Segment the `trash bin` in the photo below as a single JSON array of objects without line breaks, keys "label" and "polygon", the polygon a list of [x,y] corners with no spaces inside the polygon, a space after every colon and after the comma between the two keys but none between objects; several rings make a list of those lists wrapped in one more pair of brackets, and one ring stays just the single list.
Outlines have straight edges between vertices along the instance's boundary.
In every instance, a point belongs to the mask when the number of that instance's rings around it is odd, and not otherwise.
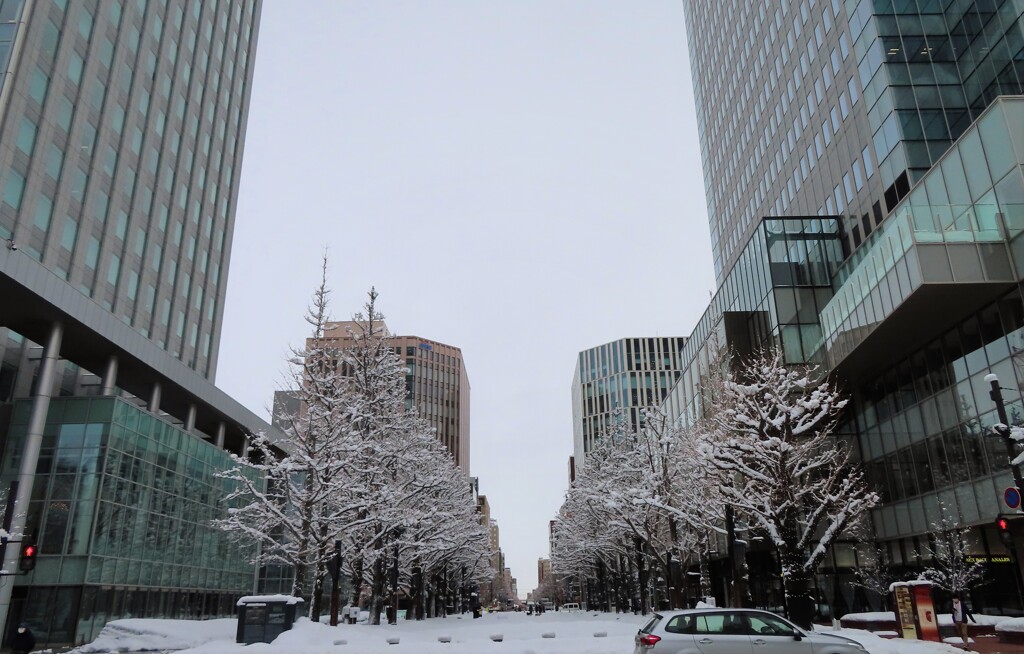
[{"label": "trash bin", "polygon": [[303,602],[302,598],[283,595],[269,595],[267,596],[248,596],[240,598],[236,605],[238,609],[238,620],[236,642],[245,644],[260,643],[270,643],[283,632],[291,629],[294,624],[298,605]]}]

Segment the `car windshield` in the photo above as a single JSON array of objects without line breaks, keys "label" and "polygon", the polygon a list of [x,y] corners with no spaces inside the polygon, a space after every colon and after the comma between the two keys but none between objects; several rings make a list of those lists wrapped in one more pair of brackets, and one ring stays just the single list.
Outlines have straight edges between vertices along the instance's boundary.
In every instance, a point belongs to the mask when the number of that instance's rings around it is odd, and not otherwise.
[{"label": "car windshield", "polygon": [[766,614],[755,614],[749,614],[749,620],[751,628],[755,634],[784,635],[791,635],[795,634],[794,628],[777,617]]},{"label": "car windshield", "polygon": [[640,629],[640,633],[644,633],[647,634],[651,633],[656,626],[661,620],[662,616],[658,614],[654,614],[653,616],[645,626]]}]

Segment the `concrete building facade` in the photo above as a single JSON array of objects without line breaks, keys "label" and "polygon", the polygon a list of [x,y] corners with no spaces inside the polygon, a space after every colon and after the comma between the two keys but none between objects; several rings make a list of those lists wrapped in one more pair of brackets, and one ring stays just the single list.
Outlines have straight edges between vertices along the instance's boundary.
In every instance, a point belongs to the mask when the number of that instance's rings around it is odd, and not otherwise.
[{"label": "concrete building facade", "polygon": [[[605,433],[609,433],[620,420],[627,429],[634,430],[643,424],[643,410],[659,406],[678,378],[681,370],[679,354],[685,342],[683,338],[656,337],[652,338],[624,338],[582,351],[578,355],[571,388],[573,417],[573,434],[574,454],[570,463],[573,467],[582,465],[586,456]],[[575,469],[570,469],[570,478],[574,478]]]},{"label": "concrete building facade", "polygon": [[[385,324],[383,328],[389,335],[390,343],[396,354],[403,357],[408,370],[406,381],[408,406],[412,407],[435,428],[437,437],[445,446],[460,469],[468,476],[470,459],[470,385],[460,348],[416,336],[391,335]],[[357,324],[351,321],[329,322],[324,337],[343,350],[351,346],[353,330]]]}]

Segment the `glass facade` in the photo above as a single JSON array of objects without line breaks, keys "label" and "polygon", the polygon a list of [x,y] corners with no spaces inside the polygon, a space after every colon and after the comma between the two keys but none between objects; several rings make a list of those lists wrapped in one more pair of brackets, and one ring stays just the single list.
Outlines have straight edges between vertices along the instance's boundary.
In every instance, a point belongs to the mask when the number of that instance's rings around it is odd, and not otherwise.
[{"label": "glass facade", "polygon": [[[16,62],[3,78],[14,87],[0,116],[0,239],[13,239],[21,253],[40,262],[72,288],[83,293],[205,377],[214,377],[260,6],[258,0],[173,0],[158,2],[41,0],[26,5],[17,42],[12,37],[20,1],[0,1],[0,65]],[[13,42],[19,56],[8,57]]]},{"label": "glass facade", "polygon": [[[1003,443],[982,436],[995,419],[983,376],[998,373],[1015,425],[1023,415],[1019,358],[1022,319],[1021,273],[1024,269],[1024,97],[1024,51],[1024,5],[1014,0],[784,0],[770,3],[690,1],[685,7],[719,292],[683,350],[687,368],[667,399],[671,412],[684,421],[700,414],[699,389],[705,349],[763,344],[728,313],[733,305],[765,322],[790,361],[800,360],[794,338],[775,328],[784,313],[760,263],[744,274],[744,258],[763,257],[760,215],[834,215],[842,247],[814,317],[801,332],[802,360],[823,363],[854,399],[843,433],[851,436],[884,502],[873,514],[874,535],[894,566],[913,579],[927,562],[927,535],[941,502],[972,528],[970,554],[985,563],[987,580],[972,594],[973,606],[1004,613],[1024,612],[1008,554],[990,528],[1010,479]],[[869,607],[865,598],[843,593],[842,578],[873,555],[839,543],[817,580],[822,603],[855,610]],[[735,65],[736,52],[748,52],[742,68]],[[812,338],[817,328],[819,343],[808,348],[804,335]]]},{"label": "glass facade", "polygon": [[[25,0],[0,0],[0,72],[7,69],[18,26],[18,19]],[[0,80],[0,90],[2,90],[5,80],[5,75]]]},{"label": "glass facade", "polygon": [[[848,250],[856,249],[924,174],[997,96],[1024,93],[1024,7],[1014,0],[957,0],[914,2],[899,0],[785,0],[761,4],[730,0],[715,3],[696,0],[685,4],[715,267],[720,283],[764,215],[839,215]],[[753,52],[740,75],[735,73],[732,53],[746,50],[751,41],[768,45]]]},{"label": "glass facade", "polygon": [[890,187],[903,177],[901,185],[913,184],[938,161],[945,152],[999,95],[1018,95],[1024,92],[1024,7],[1015,0],[953,0],[917,2],[894,0],[845,0],[875,151],[884,187]]},{"label": "glass facade", "polygon": [[821,314],[829,362],[834,368],[924,284],[969,283],[1005,283],[1017,281],[1022,262],[1018,247],[1013,245],[1024,228],[1024,176],[1020,163],[1024,149],[1024,102],[998,100],[969,131],[940,160],[897,208],[881,229],[845,263],[836,278],[837,293]]},{"label": "glass facade", "polygon": [[[231,482],[216,477],[216,473],[236,465],[230,454],[122,399],[104,398],[56,398],[51,401],[27,525],[36,533],[41,555],[32,575],[16,578],[14,613],[28,621],[42,642],[64,643],[90,641],[108,620],[125,617],[185,617],[233,615],[236,597],[252,591],[255,571],[250,562],[255,552],[232,541],[210,523],[230,509],[222,500],[232,489]],[[0,476],[4,488],[17,473],[31,402],[18,401],[13,408]]]},{"label": "glass facade", "polygon": [[[743,0],[692,0],[684,3],[716,276],[721,286],[764,216],[847,216],[839,226],[850,250],[882,221],[885,211],[883,182],[877,173],[865,103],[847,15],[840,0],[782,0],[758,4]],[[741,70],[736,67],[735,53],[746,53]],[[750,43],[763,44],[751,50]]]},{"label": "glass facade", "polygon": [[673,420],[688,424],[702,415],[700,387],[720,349],[729,346],[740,355],[768,345],[781,347],[786,360],[791,362],[810,361],[821,336],[819,313],[832,298],[831,279],[843,258],[837,221],[833,218],[810,217],[806,218],[767,218],[762,220],[682,349],[681,355],[682,375],[665,400],[666,409]]}]

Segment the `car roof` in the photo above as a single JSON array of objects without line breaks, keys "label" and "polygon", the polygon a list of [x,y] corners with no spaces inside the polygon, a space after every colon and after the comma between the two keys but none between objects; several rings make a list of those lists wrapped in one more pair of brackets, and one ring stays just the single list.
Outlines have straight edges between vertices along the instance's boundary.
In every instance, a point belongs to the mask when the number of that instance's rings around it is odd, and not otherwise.
[{"label": "car roof", "polygon": [[680,615],[688,615],[710,613],[727,611],[733,613],[768,613],[775,614],[765,610],[749,608],[721,607],[698,607],[698,608],[675,610],[658,611],[656,614],[662,617],[672,617]]}]

